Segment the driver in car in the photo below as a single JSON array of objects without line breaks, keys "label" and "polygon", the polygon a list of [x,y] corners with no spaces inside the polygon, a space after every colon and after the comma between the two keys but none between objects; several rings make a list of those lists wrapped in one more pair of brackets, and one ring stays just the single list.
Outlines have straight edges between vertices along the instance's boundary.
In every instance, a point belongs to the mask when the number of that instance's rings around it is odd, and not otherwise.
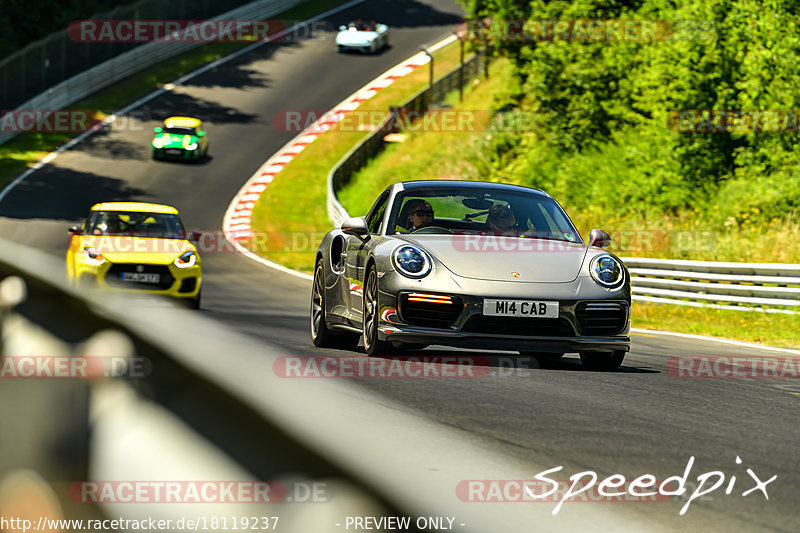
[{"label": "driver in car", "polygon": [[404,206],[398,221],[397,231],[402,232],[411,232],[425,225],[431,225],[434,221],[434,211],[432,207],[427,201],[420,199],[411,199]]}]

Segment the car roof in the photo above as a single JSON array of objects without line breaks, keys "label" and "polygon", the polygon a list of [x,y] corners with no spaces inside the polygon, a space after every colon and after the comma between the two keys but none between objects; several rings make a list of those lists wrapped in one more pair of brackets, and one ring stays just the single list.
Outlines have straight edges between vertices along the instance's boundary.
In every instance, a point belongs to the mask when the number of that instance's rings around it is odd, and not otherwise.
[{"label": "car roof", "polygon": [[182,116],[174,116],[168,118],[164,120],[164,125],[169,128],[170,127],[182,127],[189,128],[198,127],[201,125],[201,121],[199,119],[190,117]]},{"label": "car roof", "polygon": [[486,187],[513,192],[521,192],[534,193],[549,197],[547,193],[540,189],[517,185],[502,183],[465,180],[421,180],[417,181],[405,181],[395,184],[401,186],[403,190],[412,190],[426,188],[486,188]]},{"label": "car roof", "polygon": [[90,211],[118,211],[141,212],[155,213],[174,214],[178,214],[178,210],[171,206],[166,205],[140,202],[104,202],[93,205]]}]

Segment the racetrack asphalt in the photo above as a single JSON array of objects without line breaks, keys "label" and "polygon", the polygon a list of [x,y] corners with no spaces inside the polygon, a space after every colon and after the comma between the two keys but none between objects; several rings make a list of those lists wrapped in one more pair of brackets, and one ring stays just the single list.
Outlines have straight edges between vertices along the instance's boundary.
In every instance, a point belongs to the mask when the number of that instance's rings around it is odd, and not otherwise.
[{"label": "racetrack asphalt", "polygon": [[[800,527],[797,499],[800,492],[797,411],[800,389],[796,379],[685,379],[670,376],[665,369],[668,358],[679,356],[783,356],[747,347],[634,332],[632,349],[620,371],[607,373],[583,371],[575,354],[537,369],[533,361],[517,361],[513,370],[511,353],[460,352],[487,357],[492,368],[486,377],[475,379],[392,379],[358,380],[398,410],[409,411],[451,428],[455,434],[519,462],[521,479],[531,479],[538,472],[525,465],[565,466],[558,480],[588,469],[601,475],[622,474],[629,479],[651,473],[659,479],[682,474],[690,457],[696,457],[690,480],[702,473],[721,469],[726,475],[725,486],[693,503],[684,517],[678,515],[684,501],[603,504],[646,518],[674,530],[719,531],[797,531]],[[391,28],[391,47],[378,55],[336,54],[330,33],[317,40],[268,44],[199,76],[137,109],[152,119],[137,124],[138,131],[113,129],[90,137],[22,181],[0,204],[0,235],[46,251],[61,263],[66,250],[67,227],[82,221],[92,203],[113,200],[155,201],[176,205],[189,228],[217,232],[229,201],[261,163],[296,134],[273,128],[272,117],[283,109],[329,109],[390,67],[450,33],[460,18],[460,8],[446,0],[365,2],[331,18],[334,27],[352,18],[385,21]],[[307,334],[310,282],[267,268],[238,254],[206,254],[204,259],[204,296],[202,313],[256,339],[267,339],[290,355],[351,355],[348,351],[314,349]],[[204,118],[210,138],[210,160],[198,165],[153,162],[149,156],[153,125],[171,114],[189,114]],[[769,502],[757,491],[743,498],[740,494],[753,486],[748,467],[762,480],[778,475],[767,487]],[[425,355],[457,355],[453,350],[428,348]],[[723,494],[731,474],[738,478],[732,495]],[[396,450],[387,450],[387,457],[404,451],[400,434]],[[518,505],[554,505],[550,503],[526,503]]]}]

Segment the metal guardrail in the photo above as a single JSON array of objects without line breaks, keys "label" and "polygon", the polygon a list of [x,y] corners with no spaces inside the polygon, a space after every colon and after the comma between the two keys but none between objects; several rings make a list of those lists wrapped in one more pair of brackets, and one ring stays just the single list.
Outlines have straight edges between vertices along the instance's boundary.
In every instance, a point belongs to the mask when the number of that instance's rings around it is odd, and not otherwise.
[{"label": "metal guardrail", "polygon": [[742,263],[636,258],[622,258],[630,270],[634,300],[747,311],[759,310],[794,314],[800,312],[800,264]]},{"label": "metal guardrail", "polygon": [[[15,107],[16,109],[58,110],[95,92],[121,80],[154,64],[190,50],[203,44],[199,42],[166,41],[143,44],[120,54],[100,64],[51,87],[44,92]],[[211,20],[227,19],[236,20],[258,20],[283,12],[306,0],[257,0],[239,8],[215,16]],[[1,144],[16,136],[19,132],[1,132],[0,137]],[[4,85],[14,82],[4,75]]]}]

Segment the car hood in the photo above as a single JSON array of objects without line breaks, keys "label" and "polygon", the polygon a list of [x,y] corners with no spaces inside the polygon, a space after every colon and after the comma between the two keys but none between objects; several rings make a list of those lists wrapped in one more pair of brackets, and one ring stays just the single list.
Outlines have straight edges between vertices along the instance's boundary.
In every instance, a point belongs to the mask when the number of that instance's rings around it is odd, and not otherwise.
[{"label": "car hood", "polygon": [[374,31],[342,31],[337,34],[336,41],[337,44],[352,45],[368,44],[374,41],[378,37],[378,33]]},{"label": "car hood", "polygon": [[485,280],[548,283],[565,283],[573,281],[578,277],[588,248],[582,244],[533,238],[526,238],[474,235],[403,235],[400,239],[420,246],[432,255],[449,270],[459,277]]},{"label": "car hood", "polygon": [[182,253],[188,250],[196,250],[188,240],[123,236],[86,236],[82,241],[81,250],[86,246],[90,246],[101,252],[107,260],[117,263],[131,263],[168,264]]},{"label": "car hood", "polygon": [[182,148],[186,145],[197,142],[198,138],[196,136],[190,135],[162,134],[155,138],[160,138],[163,144],[161,148]]}]

